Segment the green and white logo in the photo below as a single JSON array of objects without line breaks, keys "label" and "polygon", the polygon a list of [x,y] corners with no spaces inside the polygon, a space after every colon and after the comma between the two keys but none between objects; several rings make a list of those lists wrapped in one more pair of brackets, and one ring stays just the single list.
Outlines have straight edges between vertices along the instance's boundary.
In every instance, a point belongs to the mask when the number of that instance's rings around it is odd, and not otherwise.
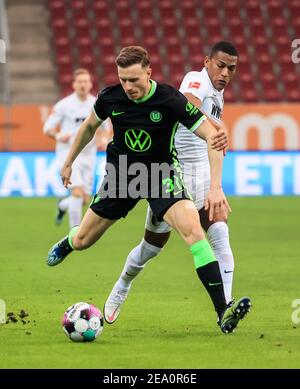
[{"label": "green and white logo", "polygon": [[186,105],[186,111],[189,112],[194,108],[194,105],[192,103],[188,102]]},{"label": "green and white logo", "polygon": [[125,142],[128,148],[136,152],[144,152],[149,149],[152,143],[152,141],[150,136],[145,130],[137,129],[130,129],[126,131],[125,136]]},{"label": "green and white logo", "polygon": [[153,122],[157,122],[161,121],[162,117],[161,113],[157,111],[152,111],[150,114],[150,118]]}]

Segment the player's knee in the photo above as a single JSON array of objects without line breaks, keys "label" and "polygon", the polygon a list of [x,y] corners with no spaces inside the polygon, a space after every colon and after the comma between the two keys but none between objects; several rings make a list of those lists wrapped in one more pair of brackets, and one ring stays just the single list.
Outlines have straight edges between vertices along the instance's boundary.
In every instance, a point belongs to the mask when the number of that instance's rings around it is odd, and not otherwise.
[{"label": "player's knee", "polygon": [[72,190],[72,196],[79,198],[82,198],[84,202],[85,197],[85,194],[83,188],[79,187],[74,187]]},{"label": "player's knee", "polygon": [[163,248],[167,242],[170,236],[170,232],[162,233],[155,233],[146,229],[145,232],[144,238],[146,242],[154,246],[161,248]]},{"label": "player's knee", "polygon": [[188,226],[180,232],[182,233],[183,238],[188,245],[191,245],[200,240],[206,239],[203,231],[200,225],[195,223]]}]

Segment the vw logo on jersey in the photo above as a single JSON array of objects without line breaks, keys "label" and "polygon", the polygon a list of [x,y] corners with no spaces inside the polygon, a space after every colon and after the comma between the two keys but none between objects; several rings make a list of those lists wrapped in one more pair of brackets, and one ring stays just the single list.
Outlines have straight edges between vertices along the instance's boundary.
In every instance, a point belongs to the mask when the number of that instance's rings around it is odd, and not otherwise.
[{"label": "vw logo on jersey", "polygon": [[159,122],[162,118],[162,114],[160,112],[156,111],[152,111],[150,114],[150,119],[154,122]]},{"label": "vw logo on jersey", "polygon": [[126,131],[125,136],[125,142],[128,148],[136,152],[144,152],[149,149],[152,143],[152,141],[150,136],[145,130],[137,129],[130,129]]}]

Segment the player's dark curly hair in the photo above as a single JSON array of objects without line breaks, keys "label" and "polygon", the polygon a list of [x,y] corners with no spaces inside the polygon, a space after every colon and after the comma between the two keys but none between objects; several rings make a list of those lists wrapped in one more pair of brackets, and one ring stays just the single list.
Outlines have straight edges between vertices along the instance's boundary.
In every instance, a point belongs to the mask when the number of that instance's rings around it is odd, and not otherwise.
[{"label": "player's dark curly hair", "polygon": [[216,53],[220,51],[230,55],[233,56],[238,56],[238,52],[237,50],[231,42],[225,41],[220,41],[213,45],[213,46],[210,51],[209,57],[212,58]]},{"label": "player's dark curly hair", "polygon": [[122,68],[126,68],[132,65],[136,64],[140,64],[144,68],[150,65],[150,60],[149,55],[146,49],[140,46],[129,46],[121,49],[121,50],[115,61],[116,65]]}]

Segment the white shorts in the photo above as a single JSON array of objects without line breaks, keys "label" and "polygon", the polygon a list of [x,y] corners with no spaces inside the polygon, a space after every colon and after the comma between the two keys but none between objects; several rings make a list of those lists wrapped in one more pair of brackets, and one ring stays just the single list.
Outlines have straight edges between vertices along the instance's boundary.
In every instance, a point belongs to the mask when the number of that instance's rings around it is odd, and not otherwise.
[{"label": "white shorts", "polygon": [[[82,187],[87,195],[91,195],[93,190],[94,177],[95,173],[96,157],[95,155],[86,156],[85,155],[77,157],[72,166],[72,174],[70,179],[72,183],[69,187],[71,189],[78,187]],[[59,169],[61,169],[65,160],[67,153],[63,152],[59,152],[57,155],[57,162]]]},{"label": "white shorts", "polygon": [[[197,209],[200,210],[204,205],[204,201],[210,187],[210,173],[209,164],[208,160],[201,163],[184,162],[180,161],[183,172],[184,183],[195,204]],[[145,227],[148,230],[155,233],[164,233],[169,232],[173,229],[165,222],[158,222],[155,217],[149,205],[148,206]]]}]

